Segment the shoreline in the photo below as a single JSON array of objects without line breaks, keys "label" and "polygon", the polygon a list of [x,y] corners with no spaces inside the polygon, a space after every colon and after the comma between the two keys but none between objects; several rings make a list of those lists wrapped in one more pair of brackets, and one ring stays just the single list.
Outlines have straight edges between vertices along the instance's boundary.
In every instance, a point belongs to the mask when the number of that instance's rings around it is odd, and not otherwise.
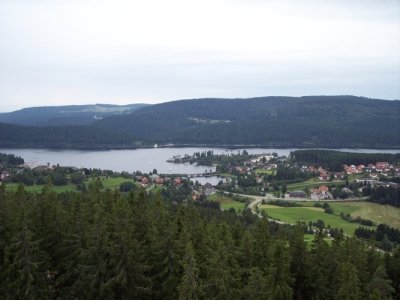
[{"label": "shoreline", "polygon": [[149,149],[168,148],[211,148],[230,149],[234,150],[239,149],[255,149],[259,148],[266,149],[296,149],[301,150],[305,149],[328,150],[339,150],[343,149],[354,150],[391,150],[400,152],[400,147],[379,147],[379,148],[363,146],[364,147],[348,147],[344,146],[340,147],[328,147],[302,146],[298,145],[288,146],[253,144],[248,145],[244,144],[233,145],[217,144],[159,144],[155,147],[150,145],[138,146],[74,146],[70,145],[49,147],[50,146],[37,146],[33,145],[23,146],[16,146],[0,145],[0,149],[37,149],[60,150],[95,151],[127,150]]}]

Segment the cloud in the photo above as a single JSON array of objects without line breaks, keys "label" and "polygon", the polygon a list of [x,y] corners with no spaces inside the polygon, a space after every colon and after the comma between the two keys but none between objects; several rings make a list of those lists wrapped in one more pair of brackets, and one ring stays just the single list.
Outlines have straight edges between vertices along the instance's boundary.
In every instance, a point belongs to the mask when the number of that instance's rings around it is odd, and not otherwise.
[{"label": "cloud", "polygon": [[351,1],[319,1],[313,0],[285,1],[203,0],[137,1],[45,0],[37,1],[1,0],[0,6],[0,110],[8,110],[23,106],[97,102],[101,99],[115,103],[140,102],[154,102],[172,99],[209,96],[230,97],[245,97],[265,95],[341,94],[346,93],[389,99],[400,98],[400,26],[400,5],[398,1],[359,0]]}]

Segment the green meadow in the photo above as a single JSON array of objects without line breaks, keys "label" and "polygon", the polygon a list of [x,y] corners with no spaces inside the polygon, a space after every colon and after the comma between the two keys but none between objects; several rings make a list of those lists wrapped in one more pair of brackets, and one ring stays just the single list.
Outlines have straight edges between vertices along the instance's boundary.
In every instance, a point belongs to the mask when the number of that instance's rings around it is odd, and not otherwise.
[{"label": "green meadow", "polygon": [[[55,192],[60,193],[70,191],[77,191],[76,185],[72,184],[67,184],[69,185],[57,186],[52,186],[52,188]],[[44,185],[38,185],[26,186],[25,184],[24,188],[27,192],[38,193],[42,192]],[[6,185],[6,190],[9,191],[16,191],[19,185],[20,184],[12,183]]]},{"label": "green meadow", "polygon": [[297,207],[283,207],[272,205],[267,204],[263,204],[258,207],[263,210],[267,213],[269,217],[275,219],[291,224],[295,224],[298,222],[303,222],[307,223],[310,221],[315,222],[318,220],[323,220],[326,226],[330,225],[332,227],[341,228],[346,234],[350,235],[354,234],[354,230],[361,225],[357,223],[351,223],[344,220],[339,216],[334,214],[329,214],[325,213],[323,209],[309,206]]},{"label": "green meadow", "polygon": [[[103,189],[109,189],[114,190],[119,189],[121,183],[126,182],[135,182],[131,179],[129,179],[122,177],[100,177],[101,181],[103,185]],[[55,192],[60,193],[70,191],[77,191],[77,186],[73,184],[64,185],[60,186],[53,185],[52,188]],[[27,192],[40,193],[45,185],[34,185],[30,186],[24,185],[24,187]],[[19,185],[20,184],[14,183],[6,184],[6,191],[16,191]],[[85,180],[85,185],[88,186],[93,179]]]},{"label": "green meadow", "polygon": [[210,200],[219,202],[222,209],[225,210],[230,210],[228,209],[233,208],[237,211],[241,211],[244,209],[245,205],[245,203],[240,202],[233,199],[232,198],[225,195],[221,195],[216,193],[207,198]]},{"label": "green meadow", "polygon": [[370,220],[377,224],[383,223],[396,228],[400,228],[400,208],[363,201],[338,201],[336,202],[328,202],[333,210],[333,214],[326,214],[322,208],[313,207],[315,202],[295,202],[303,206],[299,207],[283,207],[267,204],[260,205],[259,208],[267,212],[268,216],[275,219],[291,224],[295,224],[298,222],[303,222],[316,221],[319,219],[324,221],[325,225],[329,225],[332,227],[342,228],[346,234],[353,234],[355,229],[359,227],[360,223],[351,223],[341,218],[339,213],[349,214],[354,218],[359,217]]}]

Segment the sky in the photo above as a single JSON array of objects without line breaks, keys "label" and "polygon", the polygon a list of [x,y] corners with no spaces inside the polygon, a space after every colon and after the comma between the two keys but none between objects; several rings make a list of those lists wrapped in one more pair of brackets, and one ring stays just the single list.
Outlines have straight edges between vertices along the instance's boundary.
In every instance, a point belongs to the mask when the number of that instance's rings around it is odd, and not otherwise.
[{"label": "sky", "polygon": [[291,96],[314,95],[353,95],[384,99],[400,99],[400,0],[278,0],[32,0],[0,0],[0,113],[33,106],[103,103],[119,104],[138,103],[158,103],[171,100],[210,97],[224,97],[231,98],[279,95]]}]

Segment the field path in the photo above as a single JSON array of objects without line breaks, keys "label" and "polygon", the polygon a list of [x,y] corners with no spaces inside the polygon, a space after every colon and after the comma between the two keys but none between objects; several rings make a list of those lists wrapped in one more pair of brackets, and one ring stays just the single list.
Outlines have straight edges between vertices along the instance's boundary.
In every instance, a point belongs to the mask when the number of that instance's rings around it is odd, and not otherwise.
[{"label": "field path", "polygon": [[[245,197],[253,200],[249,203],[248,208],[250,208],[253,213],[254,214],[261,218],[262,218],[262,215],[256,211],[256,207],[264,200],[268,200],[272,199],[268,197],[268,194],[266,197],[260,196],[250,195],[233,193],[225,192],[222,193],[227,194],[232,194],[238,196]],[[275,222],[279,224],[289,224],[284,222],[276,220],[276,219],[269,218],[267,219],[271,222]]]}]

